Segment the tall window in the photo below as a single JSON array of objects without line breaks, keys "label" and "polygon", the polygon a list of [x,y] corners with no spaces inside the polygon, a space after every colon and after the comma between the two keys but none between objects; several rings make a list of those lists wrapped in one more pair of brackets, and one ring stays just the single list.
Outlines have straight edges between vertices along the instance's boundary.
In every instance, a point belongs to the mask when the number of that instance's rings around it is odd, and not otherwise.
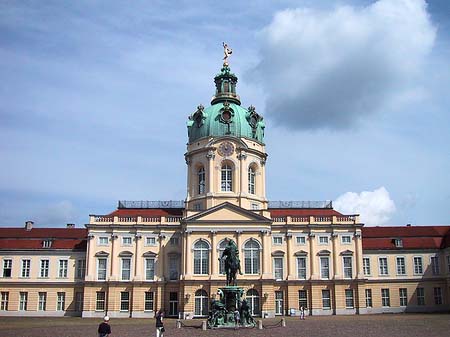
[{"label": "tall window", "polygon": [[169,316],[177,316],[178,314],[178,292],[170,292],[169,295]]},{"label": "tall window", "polygon": [[121,294],[120,301],[121,299],[120,306],[120,311],[129,311],[129,303],[130,299],[129,292],[121,292]]},{"label": "tall window", "polygon": [[414,274],[419,275],[423,274],[423,262],[422,257],[418,256],[414,257]]},{"label": "tall window", "polygon": [[260,246],[258,242],[254,240],[250,240],[245,243],[244,248],[244,270],[245,274],[259,274],[260,272]]},{"label": "tall window", "polygon": [[198,171],[197,173],[198,177],[198,194],[204,194],[205,192],[206,182],[205,175],[205,171],[204,167],[201,167]]},{"label": "tall window", "polygon": [[387,257],[380,257],[379,260],[379,275],[388,275],[388,264]]},{"label": "tall window", "polygon": [[399,288],[399,294],[400,306],[407,306],[407,288]]},{"label": "tall window", "polygon": [[343,266],[344,278],[352,278],[352,257],[350,256],[344,256],[343,259]]},{"label": "tall window", "polygon": [[129,281],[131,276],[131,258],[122,258],[122,266],[121,275],[121,279],[125,281]]},{"label": "tall window", "polygon": [[329,257],[320,257],[321,279],[329,279]]},{"label": "tall window", "polygon": [[232,168],[230,165],[226,164],[222,166],[221,173],[221,191],[232,191]]},{"label": "tall window", "polygon": [[1,292],[1,296],[0,309],[2,311],[6,311],[8,310],[9,296],[9,292]]},{"label": "tall window", "polygon": [[84,279],[85,275],[86,264],[86,260],[82,259],[80,259],[76,261],[76,278],[80,279]]},{"label": "tall window", "polygon": [[178,280],[179,276],[179,257],[177,256],[169,256],[169,280]]},{"label": "tall window", "polygon": [[19,295],[19,310],[22,311],[26,311],[27,309],[28,296],[28,292],[20,292]]},{"label": "tall window", "polygon": [[196,316],[207,316],[208,314],[208,296],[205,290],[201,289],[195,292],[195,310],[194,312]]},{"label": "tall window", "polygon": [[144,310],[147,311],[153,311],[154,309],[154,293],[152,292],[145,292],[145,303]]},{"label": "tall window", "polygon": [[439,264],[439,257],[437,256],[432,256],[431,259],[431,266],[433,275],[439,275],[440,271]]},{"label": "tall window", "polygon": [[227,241],[225,240],[224,240],[220,242],[218,250],[218,256],[220,257],[219,262],[219,274],[225,274],[225,261],[222,259],[221,258],[225,249],[227,245]]},{"label": "tall window", "polygon": [[283,291],[275,291],[275,314],[278,315],[283,315],[284,313],[284,309],[283,311],[284,304]]},{"label": "tall window", "polygon": [[330,290],[325,289],[323,290],[322,291],[322,308],[325,309],[331,309],[331,301]]},{"label": "tall window", "polygon": [[38,310],[41,311],[45,311],[46,309],[46,305],[47,293],[45,292],[39,292],[38,295]]},{"label": "tall window", "polygon": [[353,289],[345,289],[345,298],[346,308],[354,308],[354,304]]},{"label": "tall window", "polygon": [[97,263],[97,279],[100,280],[106,280],[107,263],[107,259],[105,258],[98,258]]},{"label": "tall window", "polygon": [[207,242],[200,240],[195,243],[194,248],[194,274],[199,274],[208,275],[209,273],[209,246]]},{"label": "tall window", "polygon": [[58,274],[59,278],[67,278],[68,270],[68,260],[59,260],[59,269]]},{"label": "tall window", "polygon": [[274,263],[274,278],[277,280],[282,280],[283,278],[283,258],[281,257],[276,257],[273,259]]},{"label": "tall window", "polygon": [[153,258],[146,258],[145,261],[145,270],[146,280],[154,280],[155,270],[155,259]]},{"label": "tall window", "polygon": [[309,307],[308,306],[307,294],[307,290],[299,290],[298,295],[299,293],[299,309],[302,305],[305,308]]},{"label": "tall window", "polygon": [[384,307],[389,307],[390,305],[390,296],[389,289],[381,289],[382,305]]},{"label": "tall window", "polygon": [[442,291],[440,287],[434,287],[434,296],[435,304],[437,305],[441,305],[442,303]]},{"label": "tall window", "polygon": [[65,309],[65,292],[58,292],[57,295],[57,310],[60,311],[64,311]]},{"label": "tall window", "polygon": [[363,260],[363,271],[365,276],[371,275],[371,269],[370,262],[370,258],[366,257],[364,257]]},{"label": "tall window", "polygon": [[83,292],[76,292],[75,295],[75,311],[80,312],[84,311],[83,310],[83,296],[84,296]]},{"label": "tall window", "polygon": [[22,259],[21,277],[27,278],[30,277],[30,269],[31,261],[28,259],[24,259],[23,261]]},{"label": "tall window", "polygon": [[12,269],[12,260],[10,259],[4,259],[3,262],[3,277],[11,277]]},{"label": "tall window", "polygon": [[106,297],[105,296],[105,292],[103,291],[97,291],[96,294],[96,311],[105,311],[105,301]]},{"label": "tall window", "polygon": [[396,257],[396,263],[397,275],[405,275],[406,273],[405,258],[403,257]]},{"label": "tall window", "polygon": [[418,288],[416,289],[417,299],[417,304],[420,305],[425,305],[425,295],[424,288]]},{"label": "tall window", "polygon": [[49,274],[49,260],[47,259],[40,261],[40,272],[39,276],[42,278],[48,278]]},{"label": "tall window", "polygon": [[256,173],[254,168],[252,167],[250,167],[248,171],[248,193],[253,194],[255,194],[255,187]]},{"label": "tall window", "polygon": [[365,289],[365,295],[366,307],[371,307],[373,306],[372,301],[372,289]]},{"label": "tall window", "polygon": [[246,296],[247,302],[250,308],[250,311],[252,315],[259,315],[260,313],[260,302],[259,293],[254,289],[249,289],[246,294]]},{"label": "tall window", "polygon": [[299,279],[306,279],[306,257],[302,256],[304,257],[297,257],[297,274]]}]

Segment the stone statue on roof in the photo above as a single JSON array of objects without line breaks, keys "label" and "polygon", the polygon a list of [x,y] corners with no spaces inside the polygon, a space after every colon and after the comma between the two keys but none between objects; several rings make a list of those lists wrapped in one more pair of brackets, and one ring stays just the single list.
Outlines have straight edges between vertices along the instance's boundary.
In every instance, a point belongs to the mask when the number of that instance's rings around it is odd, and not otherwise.
[{"label": "stone statue on roof", "polygon": [[227,43],[223,42],[224,54],[224,59],[223,57],[224,62],[223,64],[224,66],[228,66],[228,59],[229,57],[232,53],[232,49],[229,47],[228,47]]}]

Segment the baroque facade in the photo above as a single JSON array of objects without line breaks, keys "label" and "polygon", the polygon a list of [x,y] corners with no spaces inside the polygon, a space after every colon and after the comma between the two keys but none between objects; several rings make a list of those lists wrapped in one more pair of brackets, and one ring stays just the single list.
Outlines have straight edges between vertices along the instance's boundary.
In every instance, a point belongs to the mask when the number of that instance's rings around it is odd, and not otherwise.
[{"label": "baroque facade", "polygon": [[243,108],[236,92],[237,77],[230,70],[226,63],[215,77],[215,94],[209,107],[200,106],[188,119],[188,143],[185,158],[187,166],[187,196],[183,202],[119,202],[118,209],[107,215],[91,215],[86,228],[45,229],[33,228],[29,221],[24,228],[0,228],[0,255],[2,266],[0,281],[1,300],[0,315],[81,315],[85,317],[101,317],[106,313],[112,317],[152,317],[157,309],[163,308],[168,316],[190,318],[207,316],[209,303],[216,295],[217,289],[225,284],[221,256],[227,238],[234,239],[239,249],[242,275],[238,275],[238,284],[243,287],[253,315],[267,317],[278,315],[296,315],[301,305],[312,315],[354,314],[413,311],[442,311],[450,309],[450,226],[363,227],[357,215],[344,215],[333,209],[331,202],[271,202],[266,199],[265,178],[266,155],[264,140],[265,123],[254,107]]}]

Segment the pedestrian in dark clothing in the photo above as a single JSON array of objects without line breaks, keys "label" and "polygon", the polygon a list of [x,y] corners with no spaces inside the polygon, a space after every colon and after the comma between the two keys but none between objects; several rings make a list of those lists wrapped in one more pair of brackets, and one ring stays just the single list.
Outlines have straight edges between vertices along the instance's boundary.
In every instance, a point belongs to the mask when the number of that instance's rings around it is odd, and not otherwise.
[{"label": "pedestrian in dark clothing", "polygon": [[162,310],[161,309],[157,311],[155,316],[156,320],[156,337],[163,337],[165,329],[164,330],[163,319],[164,315]]},{"label": "pedestrian in dark clothing", "polygon": [[108,337],[111,333],[111,329],[109,323],[109,317],[105,315],[104,320],[99,326],[98,329],[98,337]]}]

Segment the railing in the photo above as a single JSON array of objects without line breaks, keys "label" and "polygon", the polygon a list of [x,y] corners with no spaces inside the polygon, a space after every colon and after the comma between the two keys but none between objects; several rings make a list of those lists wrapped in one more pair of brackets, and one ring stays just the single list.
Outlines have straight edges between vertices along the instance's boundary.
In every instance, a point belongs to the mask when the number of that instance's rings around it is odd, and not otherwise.
[{"label": "railing", "polygon": [[292,216],[291,218],[292,222],[309,222],[309,217],[307,216]]},{"label": "railing", "polygon": [[169,224],[178,223],[182,220],[182,216],[172,216],[174,215],[162,216],[147,217],[137,216],[110,216],[94,215],[90,215],[90,224],[141,224],[151,223],[156,224],[163,224],[167,223]]},{"label": "railing", "polygon": [[118,203],[118,208],[121,209],[156,209],[161,208],[165,209],[178,208],[184,208],[185,204],[183,200],[156,201],[135,201],[120,200]]},{"label": "railing", "polygon": [[312,215],[308,216],[292,216],[286,215],[288,216],[276,216],[272,218],[273,223],[298,224],[356,224],[359,220],[359,215],[328,216],[316,216]]},{"label": "railing", "polygon": [[268,204],[268,208],[270,209],[281,208],[313,208],[317,209],[317,208],[321,209],[322,208],[331,209],[332,207],[332,201],[269,201]]},{"label": "railing", "polygon": [[167,218],[167,222],[180,222],[182,220],[182,216],[168,216]]},{"label": "railing", "polygon": [[276,222],[286,222],[286,217],[275,217],[271,219],[273,220],[271,221]]},{"label": "railing", "polygon": [[161,222],[161,217],[142,217],[142,222]]}]

